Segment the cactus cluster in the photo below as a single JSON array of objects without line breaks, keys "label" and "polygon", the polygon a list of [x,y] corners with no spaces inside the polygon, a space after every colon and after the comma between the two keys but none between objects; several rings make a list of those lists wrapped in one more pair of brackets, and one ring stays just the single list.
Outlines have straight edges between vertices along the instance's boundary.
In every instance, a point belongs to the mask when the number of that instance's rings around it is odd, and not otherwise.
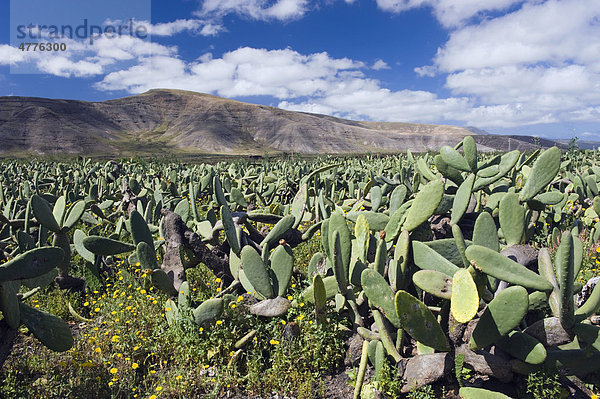
[{"label": "cactus cluster", "polygon": [[[0,178],[0,255],[13,258],[0,265],[0,305],[5,323],[14,330],[22,323],[44,344],[54,350],[67,350],[74,342],[66,322],[24,304],[29,294],[20,294],[21,285],[34,289],[56,282],[61,288],[101,290],[106,279],[124,261],[144,269],[149,283],[165,295],[164,312],[168,324],[189,323],[201,326],[226,316],[228,305],[242,294],[251,306],[238,306],[262,320],[283,315],[301,302],[288,299],[293,281],[302,288],[301,300],[313,304],[316,323],[331,323],[331,311],[346,317],[346,326],[364,339],[355,395],[360,396],[366,368],[372,363],[377,380],[383,364],[392,360],[397,366],[403,392],[452,374],[444,367],[431,367],[430,374],[417,380],[413,371],[425,364],[464,364],[480,375],[505,381],[514,374],[525,374],[541,368],[559,368],[563,374],[585,377],[598,363],[600,328],[590,322],[600,308],[600,289],[597,285],[583,302],[573,300],[580,289],[584,248],[596,247],[600,237],[600,163],[571,165],[556,147],[527,155],[514,151],[498,155],[479,154],[474,139],[468,136],[454,147],[444,146],[438,154],[381,159],[372,157],[315,167],[309,162],[149,165],[83,162],[73,167],[36,164],[34,173],[10,162]],[[191,294],[188,270],[202,264],[222,282],[217,295],[200,301]],[[312,255],[307,270],[299,270],[294,248],[310,240],[320,245],[320,251]],[[460,381],[464,398],[500,396]],[[518,254],[534,239],[541,248],[532,261],[524,262]],[[250,331],[234,346],[238,352],[256,332]],[[83,278],[72,277],[75,262],[83,266]]]}]

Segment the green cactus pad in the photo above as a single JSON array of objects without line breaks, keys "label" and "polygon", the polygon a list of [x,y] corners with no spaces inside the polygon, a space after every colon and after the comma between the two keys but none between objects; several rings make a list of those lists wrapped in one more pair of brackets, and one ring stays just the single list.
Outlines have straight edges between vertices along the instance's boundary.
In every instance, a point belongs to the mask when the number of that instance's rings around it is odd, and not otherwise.
[{"label": "green cactus pad", "polygon": [[334,242],[333,237],[335,232],[339,233],[340,252],[337,253],[341,255],[341,259],[346,281],[348,278],[352,246],[351,239],[351,233],[349,229],[345,218],[339,212],[334,212],[329,219],[329,234],[328,243],[330,248],[328,256],[333,260],[334,250]]},{"label": "green cactus pad", "polygon": [[512,286],[498,293],[494,299],[490,302],[480,318],[472,334],[470,344],[471,349],[483,348],[493,343],[519,325],[528,310],[528,294],[526,289],[520,286]]},{"label": "green cactus pad", "polygon": [[463,139],[463,145],[464,157],[472,172],[476,173],[478,168],[477,155],[477,147],[474,139],[472,136],[468,136]]},{"label": "green cactus pad", "polygon": [[467,257],[476,268],[491,276],[510,283],[541,291],[552,291],[553,287],[545,278],[495,251],[485,247],[477,245],[471,245],[466,249],[465,253]]},{"label": "green cactus pad", "polygon": [[420,270],[413,274],[412,278],[415,285],[424,291],[440,298],[450,300],[452,295],[452,278],[445,274],[434,270]]},{"label": "green cactus pad", "polygon": [[412,241],[413,257],[413,261],[418,267],[424,270],[435,270],[449,276],[453,276],[455,272],[459,270],[459,268],[427,245],[419,241]]},{"label": "green cactus pad", "polygon": [[267,299],[255,289],[247,278],[243,269],[241,267],[238,272],[238,278],[242,286],[246,291],[249,295],[251,295],[260,300],[265,299]]},{"label": "green cactus pad", "polygon": [[372,211],[377,212],[381,204],[383,195],[382,190],[380,186],[373,186],[370,191],[370,192],[371,205]]},{"label": "green cactus pad", "polygon": [[55,247],[44,247],[31,250],[24,253],[5,263],[0,265],[0,282],[15,280],[21,280],[33,278],[47,273],[60,264],[63,260],[64,252],[61,248]]},{"label": "green cactus pad", "polygon": [[345,294],[347,290],[348,284],[348,280],[349,268],[346,268],[344,261],[344,255],[341,243],[339,231],[333,231],[333,238],[332,240],[333,246],[331,250],[333,259],[332,259],[334,275],[336,279],[338,286],[339,292]]},{"label": "green cactus pad", "polygon": [[136,252],[137,259],[140,264],[141,268],[146,269],[157,269],[158,265],[155,252],[153,247],[149,246],[147,243],[142,241],[137,245]]},{"label": "green cactus pad", "polygon": [[449,146],[445,145],[440,148],[440,154],[444,161],[450,166],[461,171],[467,171],[467,172],[471,171],[471,167],[465,158],[455,149]]},{"label": "green cactus pad", "polygon": [[400,208],[406,197],[407,192],[407,188],[404,184],[400,184],[393,190],[390,196],[389,207],[389,215],[393,215],[396,210]]},{"label": "green cactus pad", "polygon": [[72,204],[70,208],[66,218],[63,223],[63,229],[70,230],[79,220],[83,215],[85,211],[86,204],[84,200],[80,200]]},{"label": "green cactus pad", "polygon": [[490,213],[483,212],[477,217],[473,232],[473,244],[486,247],[499,253],[499,244],[496,225]]},{"label": "green cactus pad", "polygon": [[194,322],[198,325],[202,325],[215,319],[219,317],[223,313],[224,307],[224,302],[222,298],[213,298],[205,301],[201,304],[195,309],[193,311]]},{"label": "green cactus pad", "polygon": [[479,305],[479,298],[477,288],[470,272],[465,269],[459,269],[454,275],[452,279],[451,312],[457,322],[461,323],[465,323],[471,320],[477,313]]},{"label": "green cactus pad", "polygon": [[395,309],[394,293],[382,275],[373,269],[367,268],[362,271],[361,276],[361,284],[366,295],[371,305],[380,308],[386,316],[395,327],[400,328],[401,324]]},{"label": "green cactus pad", "polygon": [[168,325],[170,326],[174,325],[178,317],[179,311],[178,313],[178,308],[176,304],[173,300],[169,299],[165,302],[164,314],[165,312],[165,317],[167,320]]},{"label": "green cactus pad", "polygon": [[19,304],[21,321],[33,334],[40,342],[53,351],[62,352],[69,350],[73,345],[74,340],[69,327],[67,323],[61,319],[49,313],[43,312],[20,302]]},{"label": "green cactus pad", "polygon": [[410,232],[418,227],[432,216],[439,204],[444,193],[444,182],[441,180],[434,180],[423,187],[418,193],[406,214],[406,218],[402,228]]},{"label": "green cactus pad", "polygon": [[277,247],[273,252],[270,258],[270,265],[274,275],[274,282],[273,280],[274,291],[277,291],[277,296],[283,296],[287,290],[292,274],[294,260],[292,250],[289,245],[285,244]]},{"label": "green cactus pad", "polygon": [[369,227],[370,229],[375,231],[384,230],[390,220],[389,216],[385,214],[371,211],[357,211],[355,212],[350,212],[345,215],[346,218],[354,222],[356,222],[359,216],[363,215],[367,218]]},{"label": "green cactus pad", "polygon": [[225,205],[221,205],[220,212],[221,218],[225,232],[226,239],[234,253],[239,254],[241,249],[239,239],[236,231],[236,227],[233,220],[229,207]]},{"label": "green cactus pad", "polygon": [[10,328],[17,329],[20,324],[20,313],[19,300],[17,296],[20,287],[20,283],[16,281],[6,281],[0,285],[0,306],[4,319]]},{"label": "green cactus pad", "polygon": [[133,245],[123,242],[99,236],[89,236],[84,238],[82,242],[84,247],[89,251],[99,256],[110,256],[132,251],[136,249]]},{"label": "green cactus pad", "polygon": [[519,204],[518,194],[513,193],[506,193],[500,201],[499,206],[499,218],[500,226],[504,235],[507,245],[515,245],[520,244],[524,236],[525,220],[525,208]]},{"label": "green cactus pad", "polygon": [[600,216],[600,196],[596,196],[593,200],[593,208],[596,213],[596,214]]},{"label": "green cactus pad", "polygon": [[[322,279],[325,288],[326,298],[328,300],[334,298],[338,290],[337,281],[335,276],[327,276]],[[302,296],[306,302],[313,303],[314,301],[314,286],[312,285],[303,290]]]},{"label": "green cactus pad", "polygon": [[600,351],[600,327],[592,325],[581,323],[577,323],[574,327],[575,333],[580,343],[584,343],[593,347],[596,351]]},{"label": "green cactus pad", "polygon": [[424,303],[420,301],[407,292],[401,290],[396,293],[395,300],[396,310],[403,330],[404,330],[418,341],[439,351],[449,351],[448,342],[440,325],[433,314]]},{"label": "green cactus pad", "polygon": [[487,177],[483,177],[483,170],[478,171],[478,176],[474,184],[473,190],[474,192],[489,186],[503,177],[515,166],[519,159],[521,155],[520,151],[516,150],[505,154],[500,157],[500,162],[497,166],[497,174]]},{"label": "green cactus pad", "polygon": [[355,225],[354,234],[356,238],[356,245],[353,245],[353,249],[356,248],[357,254],[357,258],[363,262],[366,262],[366,258],[368,250],[370,239],[370,226],[367,217],[362,214],[357,217]]},{"label": "green cactus pad", "polygon": [[273,228],[261,242],[261,246],[267,245],[271,247],[290,229],[292,228],[295,222],[295,217],[292,215],[288,215],[279,220]]},{"label": "green cactus pad", "polygon": [[393,241],[398,235],[401,231],[406,212],[409,209],[410,203],[405,203],[396,210],[391,216],[385,228],[386,235],[385,239],[389,242]]},{"label": "green cactus pad", "polygon": [[[173,284],[173,280],[168,276],[166,272],[161,269],[154,269],[151,273],[151,280],[153,285],[158,289],[164,292],[170,296],[177,296],[178,292],[175,288]],[[143,246],[145,244],[139,243]]]},{"label": "green cactus pad", "polygon": [[510,397],[498,392],[490,391],[482,388],[466,387],[462,387],[459,391],[460,397],[464,399],[511,399]]},{"label": "green cactus pad", "polygon": [[559,316],[562,325],[566,328],[570,328],[574,322],[574,303],[573,298],[574,268],[574,241],[571,232],[567,231],[563,233],[559,247],[556,254],[555,264],[560,296],[560,311]]},{"label": "green cactus pad", "polygon": [[184,281],[180,286],[178,294],[178,308],[182,310],[183,311],[187,310],[190,306],[190,287],[188,282]]},{"label": "green cactus pad", "polygon": [[230,194],[231,200],[240,206],[244,207],[244,208],[248,206],[248,203],[242,192],[238,188],[234,187],[231,190]]},{"label": "green cactus pad", "polygon": [[36,194],[31,199],[31,208],[35,217],[38,221],[41,224],[49,230],[53,232],[57,232],[60,231],[60,227],[57,222],[49,205],[46,200]]},{"label": "green cactus pad", "polygon": [[321,319],[325,312],[325,307],[327,296],[325,285],[321,276],[317,274],[313,278],[313,285],[312,283],[313,291],[313,299],[315,306],[315,312],[317,319]]},{"label": "green cactus pad", "polygon": [[591,294],[586,301],[581,307],[576,310],[575,314],[577,319],[584,319],[600,311],[600,284],[596,284]]},{"label": "green cactus pad", "polygon": [[409,231],[403,230],[399,236],[394,251],[394,259],[390,260],[388,274],[390,284],[393,290],[396,291],[404,287],[409,256],[410,246],[411,248]]},{"label": "green cactus pad", "polygon": [[387,245],[385,240],[386,239],[382,238],[378,241],[373,267],[379,274],[384,275],[385,271],[386,263],[388,258],[387,255]]},{"label": "green cactus pad", "polygon": [[90,251],[85,248],[83,244],[83,239],[88,236],[82,230],[78,229],[73,232],[73,243],[76,250],[79,255],[83,258],[89,262],[94,263],[94,254]]},{"label": "green cactus pad", "polygon": [[540,202],[545,205],[556,205],[563,201],[564,195],[564,194],[558,191],[550,191],[548,192],[542,193],[535,197]]},{"label": "green cactus pad", "polygon": [[59,226],[61,226],[66,212],[66,199],[64,195],[63,195],[59,197],[58,197],[56,201],[52,210],[52,213],[55,220]]},{"label": "green cactus pad", "polygon": [[232,249],[230,249],[229,262],[229,269],[232,276],[236,279],[238,278],[239,268],[240,270],[241,264],[241,260],[238,255],[235,254]]},{"label": "green cactus pad", "polygon": [[245,246],[241,251],[240,257],[242,264],[242,268],[247,279],[256,290],[259,293],[267,298],[273,298],[274,296],[273,287],[270,280],[269,272],[264,264],[260,255],[250,246]]},{"label": "green cactus pad", "polygon": [[553,147],[542,152],[536,160],[530,172],[525,185],[519,194],[519,198],[522,202],[530,200],[541,191],[547,187],[550,182],[556,177],[560,167],[561,151],[557,147]]},{"label": "green cactus pad", "polygon": [[219,206],[227,206],[227,202],[224,194],[221,182],[218,176],[214,176],[213,183],[213,188],[214,196],[216,201]]},{"label": "green cactus pad", "polygon": [[141,242],[147,243],[150,247],[154,246],[152,234],[151,234],[147,223],[143,216],[136,210],[130,213],[129,222],[129,227],[133,242],[137,246]]},{"label": "green cactus pad", "polygon": [[442,156],[438,154],[434,158],[434,162],[439,172],[445,177],[449,179],[453,182],[458,186],[464,181],[464,179],[461,173],[458,169],[454,168],[445,162]]},{"label": "green cactus pad", "polygon": [[471,199],[472,190],[475,178],[475,174],[470,174],[467,178],[460,186],[457,191],[453,201],[451,219],[451,223],[454,224],[458,223],[464,214],[468,207],[469,203]]},{"label": "green cactus pad", "polygon": [[530,335],[517,331],[512,331],[507,335],[499,339],[496,343],[501,349],[518,359],[530,364],[540,364],[544,362],[547,355],[545,347],[536,339]]},{"label": "green cactus pad", "polygon": [[307,208],[308,202],[308,191],[307,184],[302,184],[299,190],[296,194],[292,202],[291,207],[291,213],[295,218],[295,222],[292,228],[296,228],[300,225],[303,216]]}]

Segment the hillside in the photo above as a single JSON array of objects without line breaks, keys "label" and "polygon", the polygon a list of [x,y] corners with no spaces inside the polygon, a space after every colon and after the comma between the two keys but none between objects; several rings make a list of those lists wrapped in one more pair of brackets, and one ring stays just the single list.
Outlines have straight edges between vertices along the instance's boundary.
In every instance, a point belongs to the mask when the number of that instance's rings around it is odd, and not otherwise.
[{"label": "hillside", "polygon": [[[363,122],[346,120],[323,115],[296,112],[260,105],[249,104],[205,94],[185,91],[157,89],[138,95],[101,102],[92,102],[24,97],[0,97],[0,155],[65,153],[97,156],[175,154],[256,154],[287,152],[312,154],[321,153],[355,153],[437,149],[444,144],[454,145],[466,135],[473,135],[472,131],[457,126],[405,123]],[[476,136],[482,151],[506,147],[505,140],[500,136]],[[514,136],[512,149],[525,149],[532,145]]]}]

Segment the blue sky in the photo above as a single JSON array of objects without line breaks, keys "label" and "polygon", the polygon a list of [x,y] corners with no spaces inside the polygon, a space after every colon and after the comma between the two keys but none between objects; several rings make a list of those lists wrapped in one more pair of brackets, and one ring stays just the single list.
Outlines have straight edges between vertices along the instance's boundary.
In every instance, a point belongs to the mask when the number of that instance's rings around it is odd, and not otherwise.
[{"label": "blue sky", "polygon": [[[100,101],[144,92],[153,88],[185,89],[298,111],[323,113],[356,120],[400,121],[474,126],[495,133],[600,140],[600,2],[596,0],[316,0],[106,0],[98,3],[76,0],[14,0],[1,2],[0,12],[0,94]],[[21,35],[22,25],[43,26],[40,34],[51,42],[66,44],[67,51],[46,52],[18,50],[19,43],[43,40]],[[108,33],[96,36],[50,37],[52,25],[78,27],[84,19]],[[152,35],[136,34],[111,35],[106,29],[132,22],[136,32],[147,32]]]}]

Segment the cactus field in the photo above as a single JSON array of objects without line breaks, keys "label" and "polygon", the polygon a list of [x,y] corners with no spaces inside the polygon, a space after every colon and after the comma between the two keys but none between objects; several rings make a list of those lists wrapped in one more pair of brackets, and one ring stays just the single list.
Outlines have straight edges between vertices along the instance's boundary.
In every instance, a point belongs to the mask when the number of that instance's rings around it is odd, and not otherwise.
[{"label": "cactus field", "polygon": [[370,398],[381,397],[486,399],[491,398],[597,397],[600,391],[600,152],[548,148],[532,152],[478,153],[474,138],[468,136],[454,147],[443,146],[438,153],[306,159],[249,159],[213,163],[137,160],[102,161],[91,159],[55,162],[38,159],[1,161],[0,194],[0,397],[91,398]]}]

